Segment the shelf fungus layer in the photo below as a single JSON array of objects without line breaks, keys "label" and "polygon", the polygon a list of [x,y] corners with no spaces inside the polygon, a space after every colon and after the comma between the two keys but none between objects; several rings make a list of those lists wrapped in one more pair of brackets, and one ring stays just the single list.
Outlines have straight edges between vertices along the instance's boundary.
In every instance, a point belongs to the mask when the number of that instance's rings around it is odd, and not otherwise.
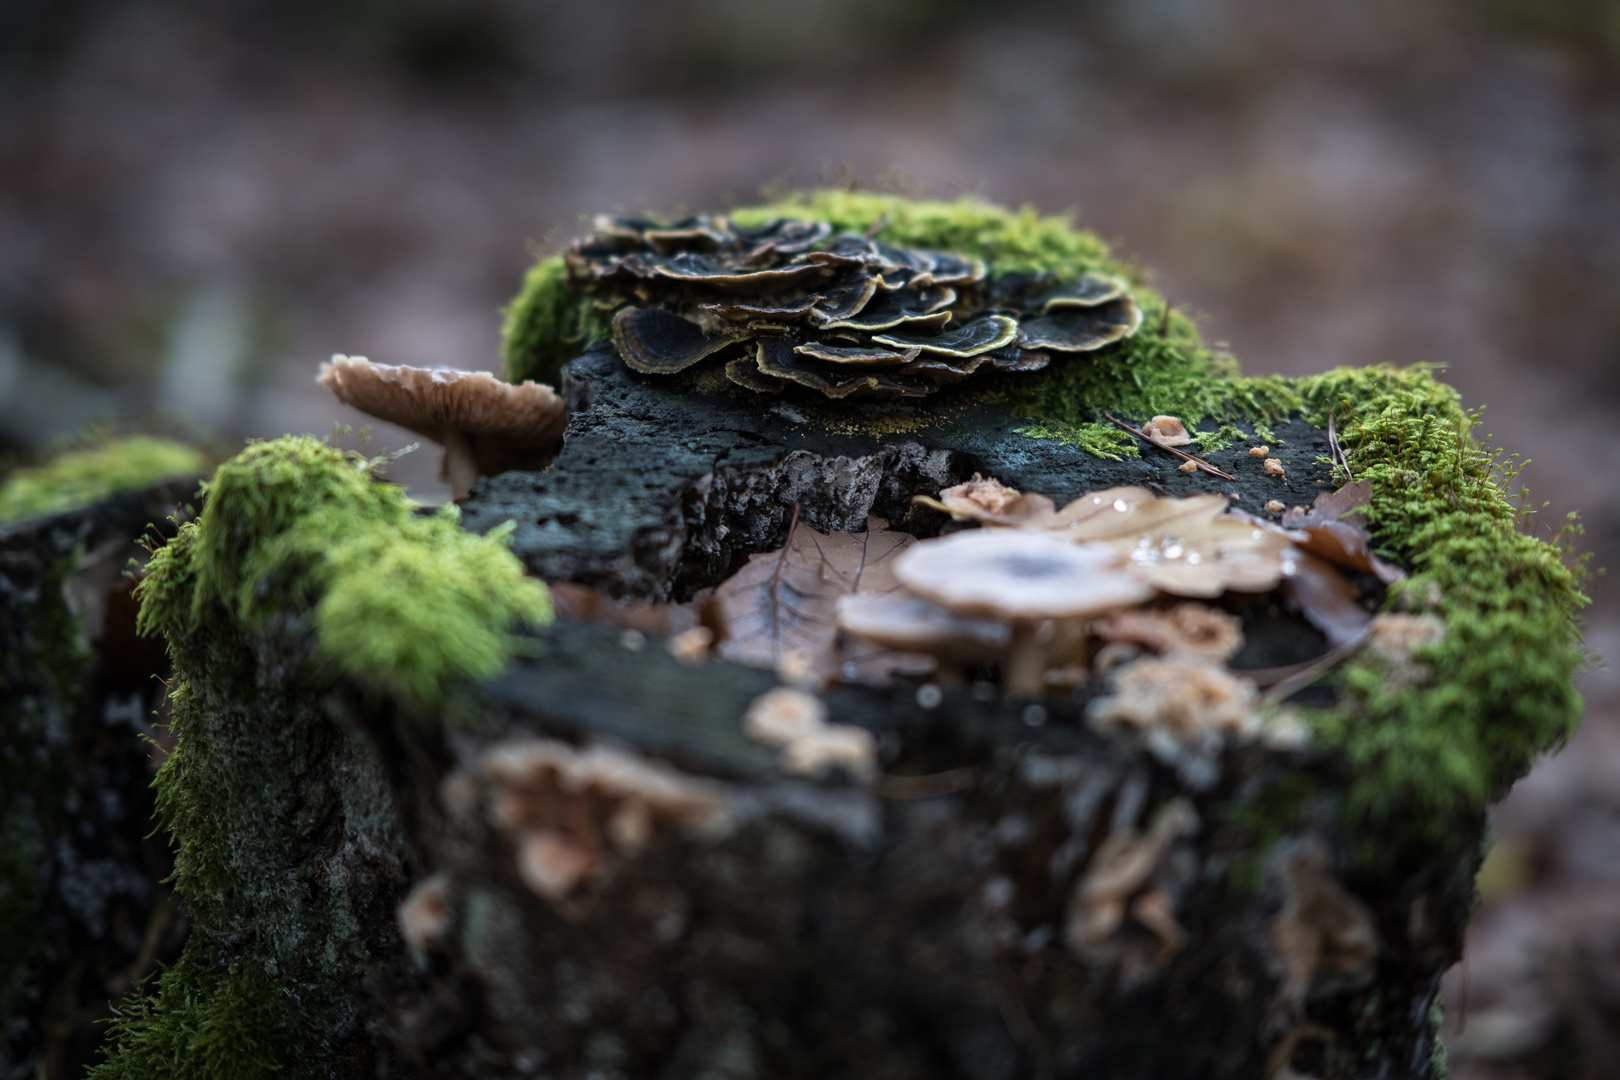
[{"label": "shelf fungus layer", "polygon": [[598,217],[591,235],[573,244],[566,257],[569,282],[613,312],[613,342],[625,364],[643,374],[674,374],[713,356],[733,384],[755,392],[777,393],[793,382],[832,397],[920,397],[984,371],[1025,372],[1044,368],[1056,354],[1100,350],[1132,336],[1141,326],[1142,315],[1123,280],[1090,272],[1068,281],[1030,272],[992,276],[982,260],[948,252],[900,247],[852,232],[839,235],[825,222],[782,219],[752,228],[735,227],[723,216],[697,216],[667,225],[632,217]]}]

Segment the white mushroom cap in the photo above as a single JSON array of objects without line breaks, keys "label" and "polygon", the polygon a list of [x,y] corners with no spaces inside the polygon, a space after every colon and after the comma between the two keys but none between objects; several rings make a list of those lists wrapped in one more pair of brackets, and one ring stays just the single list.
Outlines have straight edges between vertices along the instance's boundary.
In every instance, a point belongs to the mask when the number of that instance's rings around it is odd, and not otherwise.
[{"label": "white mushroom cap", "polygon": [[836,621],[841,630],[888,648],[922,652],[963,660],[990,660],[1006,651],[1011,639],[1010,629],[1002,622],[964,617],[927,600],[903,594],[858,593],[838,598]]},{"label": "white mushroom cap", "polygon": [[980,529],[916,544],[894,561],[895,576],[911,591],[965,615],[1026,621],[1090,616],[1149,599],[1156,590],[1129,574],[1120,555],[1103,545],[1072,542],[1043,532],[1009,529]]},{"label": "white mushroom cap", "polygon": [[446,465],[454,487],[462,488],[478,475],[492,475],[514,468],[530,468],[543,466],[559,445],[566,418],[565,404],[550,386],[529,381],[516,385],[504,382],[487,372],[420,368],[375,364],[365,358],[336,355],[321,367],[317,380],[347,404],[437,442],[446,447]]}]

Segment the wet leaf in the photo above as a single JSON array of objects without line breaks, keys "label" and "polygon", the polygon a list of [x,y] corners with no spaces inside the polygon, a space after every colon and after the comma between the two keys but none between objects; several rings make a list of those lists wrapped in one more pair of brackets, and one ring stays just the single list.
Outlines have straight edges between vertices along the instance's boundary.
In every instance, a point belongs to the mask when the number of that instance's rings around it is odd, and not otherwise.
[{"label": "wet leaf", "polygon": [[1364,480],[1346,485],[1335,492],[1319,495],[1309,511],[1290,510],[1283,514],[1282,526],[1304,532],[1308,538],[1296,543],[1304,550],[1336,564],[1371,574],[1386,584],[1392,584],[1406,576],[1400,568],[1379,558],[1371,551],[1371,535],[1361,523],[1342,520],[1345,515],[1369,505],[1371,497],[1371,481]]},{"label": "wet leaf", "polygon": [[1283,582],[1285,595],[1307,620],[1325,635],[1332,646],[1338,647],[1360,640],[1367,632],[1373,616],[1358,602],[1359,590],[1327,560],[1309,553],[1302,553],[1296,560],[1295,572]]},{"label": "wet leaf", "polygon": [[[820,533],[801,522],[794,526],[782,550],[751,556],[748,564],[716,588],[712,604],[724,633],[719,652],[723,659],[780,669],[785,663],[807,665],[810,672],[824,679],[842,675],[844,664],[835,614],[838,597],[859,593],[892,593],[900,587],[892,572],[892,559],[916,541],[909,534],[888,531],[885,520],[871,517],[866,533]],[[848,658],[858,666],[874,662],[864,655]]]}]

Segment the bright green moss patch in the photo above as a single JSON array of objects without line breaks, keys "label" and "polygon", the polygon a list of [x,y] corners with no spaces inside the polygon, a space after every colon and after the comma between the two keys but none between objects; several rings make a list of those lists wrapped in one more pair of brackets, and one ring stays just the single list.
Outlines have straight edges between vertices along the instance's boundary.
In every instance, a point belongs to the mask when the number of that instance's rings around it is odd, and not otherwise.
[{"label": "bright green moss patch", "polygon": [[205,488],[206,506],[198,520],[184,526],[174,541],[156,553],[138,590],[142,633],[180,626],[195,630],[204,620],[224,616],[256,629],[275,613],[291,608],[310,611],[317,659],[362,685],[435,704],[451,684],[494,675],[518,646],[519,627],[548,623],[552,610],[543,586],[524,575],[521,564],[506,551],[500,529],[481,537],[460,529],[453,507],[423,517],[399,488],[374,482],[367,460],[304,436],[253,445],[222,466]]},{"label": "bright green moss patch", "polygon": [[90,504],[117,493],[143,488],[165,479],[198,475],[204,471],[207,463],[202,452],[177,441],[143,436],[104,441],[92,447],[65,453],[41,465],[17,470],[0,485],[0,524],[52,514]]}]

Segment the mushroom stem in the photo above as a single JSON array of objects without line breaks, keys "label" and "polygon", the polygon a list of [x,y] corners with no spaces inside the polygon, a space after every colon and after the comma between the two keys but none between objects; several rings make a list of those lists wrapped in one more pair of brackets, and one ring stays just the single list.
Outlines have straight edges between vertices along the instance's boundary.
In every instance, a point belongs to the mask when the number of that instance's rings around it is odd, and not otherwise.
[{"label": "mushroom stem", "polygon": [[1004,692],[1008,694],[1032,698],[1042,696],[1045,690],[1044,675],[1046,664],[1046,650],[1038,639],[1036,623],[1028,620],[1015,620],[1012,624],[1012,635],[1009,651],[1003,665]]},{"label": "mushroom stem", "polygon": [[444,472],[451,485],[453,501],[461,501],[469,496],[472,485],[480,475],[469,438],[463,431],[452,428],[445,431],[442,438]]}]

